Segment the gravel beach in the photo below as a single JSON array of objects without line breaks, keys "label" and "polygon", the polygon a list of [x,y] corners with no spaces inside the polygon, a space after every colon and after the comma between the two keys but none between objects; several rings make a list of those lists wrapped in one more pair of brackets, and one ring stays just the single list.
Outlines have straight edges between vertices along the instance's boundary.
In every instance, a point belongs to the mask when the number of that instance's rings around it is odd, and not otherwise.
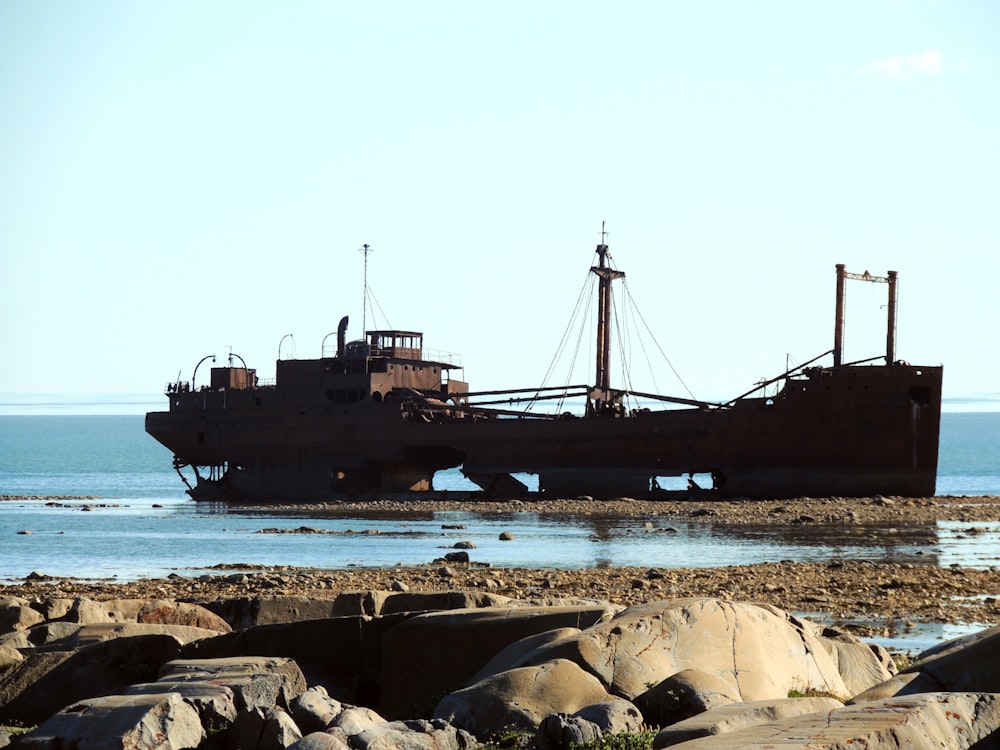
[{"label": "gravel beach", "polygon": [[[342,592],[372,589],[423,591],[478,589],[519,599],[585,598],[606,600],[625,605],[660,599],[693,596],[711,596],[766,603],[842,625],[864,635],[903,634],[920,623],[960,623],[993,624],[1000,620],[1000,570],[915,563],[888,563],[834,559],[817,563],[786,561],[712,568],[652,568],[606,567],[551,570],[524,568],[495,568],[486,563],[436,562],[420,565],[329,570],[243,565],[233,572],[220,565],[213,575],[183,576],[128,582],[97,582],[35,576],[21,583],[0,587],[0,595],[34,598],[85,596],[97,600],[121,598],[165,598],[198,601],[259,595],[298,595],[331,598]],[[282,513],[301,513],[304,519],[321,512],[364,515],[418,509],[428,511],[469,511],[485,516],[522,512],[556,516],[656,516],[661,523],[671,521],[729,526],[798,527],[811,524],[843,524],[887,535],[902,527],[932,527],[940,520],[970,524],[965,535],[1000,534],[990,525],[1000,521],[1000,496],[977,497],[889,498],[805,498],[777,501],[678,501],[598,500],[422,501],[405,503],[384,501],[330,503],[280,508]],[[246,509],[266,510],[265,505]]]}]

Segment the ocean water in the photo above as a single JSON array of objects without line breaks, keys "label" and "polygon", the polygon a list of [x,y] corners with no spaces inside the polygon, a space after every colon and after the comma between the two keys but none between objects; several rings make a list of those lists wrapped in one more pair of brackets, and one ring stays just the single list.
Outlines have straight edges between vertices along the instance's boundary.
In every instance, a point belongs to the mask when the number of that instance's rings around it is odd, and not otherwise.
[{"label": "ocean water", "polygon": [[[443,555],[457,541],[474,541],[473,559],[504,567],[580,567],[610,565],[682,567],[697,559],[701,565],[714,566],[781,560],[858,559],[933,562],[987,567],[1000,564],[1000,524],[988,524],[981,534],[966,535],[958,524],[939,523],[937,529],[870,529],[867,535],[844,536],[841,530],[812,526],[787,529],[725,530],[702,524],[669,524],[655,516],[602,519],[544,518],[528,512],[483,517],[477,513],[413,511],[380,516],[342,517],[333,512],[305,515],[293,509],[264,513],[190,501],[171,465],[171,454],[143,432],[143,415],[132,413],[102,415],[67,413],[59,405],[38,415],[0,414],[0,495],[20,497],[0,502],[0,581],[15,581],[34,571],[56,576],[132,579],[177,573],[199,574],[215,564],[286,565],[327,568],[425,563]],[[1000,413],[965,412],[943,414],[937,493],[951,495],[1000,495]],[[323,530],[323,534],[262,533],[270,529],[296,529],[303,525]],[[457,486],[464,480],[457,471],[440,478],[439,486]],[[515,533],[516,543],[498,542],[502,530]],[[465,524],[465,530],[442,529],[446,525]],[[60,502],[37,498],[68,497]]]}]

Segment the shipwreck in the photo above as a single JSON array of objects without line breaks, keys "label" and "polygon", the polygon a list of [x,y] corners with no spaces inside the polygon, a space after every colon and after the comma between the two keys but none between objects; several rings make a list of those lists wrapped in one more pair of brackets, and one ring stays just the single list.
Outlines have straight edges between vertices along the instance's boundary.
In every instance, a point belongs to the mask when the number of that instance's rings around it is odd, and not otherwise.
[{"label": "shipwreck", "polygon": [[[718,403],[613,388],[610,376],[613,283],[625,274],[614,268],[602,236],[591,271],[597,278],[597,356],[593,385],[473,392],[453,360],[425,353],[421,331],[367,329],[360,340],[347,341],[348,317],[339,321],[336,350],[314,359],[277,359],[274,382],[263,383],[245,362],[212,368],[208,383],[196,388],[197,366],[190,382],[173,381],[164,389],[169,408],[146,414],[145,430],[173,453],[173,463],[196,501],[316,502],[344,498],[420,498],[435,494],[435,473],[457,467],[479,488],[475,494],[497,498],[528,495],[524,475],[537,475],[537,493],[547,497],[646,497],[785,498],[801,496],[931,496],[935,492],[943,367],[911,365],[895,358],[896,271],[881,277],[847,272],[843,265],[836,265],[836,305],[833,348],[803,365],[788,370],[728,402]],[[843,362],[844,291],[847,280],[884,283],[889,289],[885,356],[859,362]],[[583,406],[576,413],[538,408],[540,404],[564,404],[568,398]],[[688,490],[664,490],[663,478],[690,478]]]}]

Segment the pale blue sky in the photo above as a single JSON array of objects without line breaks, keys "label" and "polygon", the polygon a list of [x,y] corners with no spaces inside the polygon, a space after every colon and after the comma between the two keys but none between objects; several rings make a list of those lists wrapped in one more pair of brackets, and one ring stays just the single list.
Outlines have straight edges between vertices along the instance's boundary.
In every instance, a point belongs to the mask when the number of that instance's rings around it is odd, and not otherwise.
[{"label": "pale blue sky", "polygon": [[[157,393],[179,374],[186,380],[202,355],[234,351],[271,378],[281,336],[292,332],[297,356],[314,357],[343,314],[351,314],[351,337],[361,335],[362,242],[372,244],[368,279],[385,315],[374,322],[425,332],[427,346],[460,353],[474,389],[538,384],[568,323],[605,219],[612,253],[659,344],[696,397],[735,397],[757,380],[832,348],[834,264],[859,272],[900,271],[898,356],[916,364],[944,364],[947,397],[1000,394],[997,291],[1000,274],[1000,3],[927,0],[844,2],[375,2],[0,2],[0,393]],[[883,352],[883,287],[849,287],[848,357]],[[654,387],[672,394],[684,391],[658,361]],[[654,388],[636,348],[632,385]],[[576,381],[593,379],[589,338]]]}]

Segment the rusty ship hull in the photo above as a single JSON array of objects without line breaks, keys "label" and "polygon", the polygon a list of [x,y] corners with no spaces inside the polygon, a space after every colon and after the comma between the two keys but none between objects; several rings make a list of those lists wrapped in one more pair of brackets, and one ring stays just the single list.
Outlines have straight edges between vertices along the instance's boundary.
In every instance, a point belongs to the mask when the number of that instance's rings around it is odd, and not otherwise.
[{"label": "rusty ship hull", "polygon": [[[788,498],[802,496],[931,496],[935,493],[943,368],[914,366],[894,360],[892,327],[884,363],[843,364],[840,350],[843,281],[850,276],[838,265],[838,313],[832,366],[805,366],[771,380],[775,393],[743,396],[722,404],[644,395],[643,407],[625,408],[631,394],[611,388],[607,378],[608,331],[600,326],[596,385],[576,387],[580,413],[537,413],[508,406],[552,396],[539,390],[476,393],[451,376],[454,364],[424,356],[421,333],[402,331],[367,331],[363,341],[345,342],[346,317],[339,328],[337,353],[326,358],[277,361],[275,383],[259,384],[255,372],[244,365],[212,368],[211,384],[195,390],[193,382],[168,384],[169,410],[146,415],[146,431],[173,452],[177,471],[194,470],[188,493],[197,500],[316,502],[340,498],[421,497],[435,492],[435,473],[457,467],[489,497],[520,496],[528,493],[516,474],[537,474],[538,492],[548,497],[655,497],[668,495],[658,481],[665,477],[711,477],[707,486],[690,485],[690,494],[699,497]],[[594,271],[601,279],[602,300],[619,272],[607,273],[603,253]],[[607,299],[600,314],[611,317]]]},{"label": "rusty ship hull", "polygon": [[710,491],[720,497],[783,498],[801,496],[933,496],[936,478],[941,369],[900,365],[817,370],[800,380],[790,380],[774,398],[744,398],[728,408],[683,408],[641,412],[625,417],[562,417],[546,419],[483,415],[431,406],[410,407],[367,400],[335,409],[324,403],[288,405],[277,387],[190,393],[174,410],[147,414],[146,431],[173,451],[179,465],[217,468],[217,478],[204,478],[191,494],[202,499],[313,501],[349,496],[376,496],[432,490],[435,472],[459,466],[489,494],[519,494],[509,475],[521,473],[538,474],[539,490],[550,496],[656,496],[655,477],[709,474],[716,480]]}]

